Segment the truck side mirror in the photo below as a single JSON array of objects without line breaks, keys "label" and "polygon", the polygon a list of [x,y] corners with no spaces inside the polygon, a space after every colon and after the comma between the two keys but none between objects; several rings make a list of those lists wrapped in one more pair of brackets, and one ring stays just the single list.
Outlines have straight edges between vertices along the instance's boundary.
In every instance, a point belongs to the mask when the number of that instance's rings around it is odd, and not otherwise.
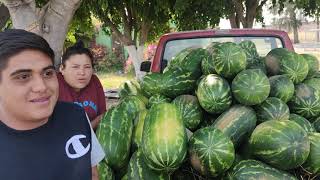
[{"label": "truck side mirror", "polygon": [[151,62],[149,61],[143,61],[140,66],[140,71],[149,72],[150,72]]}]

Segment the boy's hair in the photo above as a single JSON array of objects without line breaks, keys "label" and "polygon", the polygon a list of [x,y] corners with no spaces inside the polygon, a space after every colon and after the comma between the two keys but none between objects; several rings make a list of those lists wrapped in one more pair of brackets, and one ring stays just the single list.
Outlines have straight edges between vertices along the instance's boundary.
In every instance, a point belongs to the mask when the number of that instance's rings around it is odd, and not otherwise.
[{"label": "boy's hair", "polygon": [[54,65],[54,52],[49,45],[45,39],[38,35],[34,33],[30,32],[20,29],[9,29],[3,32],[0,32],[0,72],[2,72],[7,66],[9,58],[16,55],[21,52],[25,50],[37,50],[47,55],[51,60]]},{"label": "boy's hair", "polygon": [[91,64],[92,66],[94,65],[93,62],[93,57],[92,53],[89,49],[84,47],[84,44],[81,40],[77,42],[77,43],[70,47],[66,49],[66,50],[61,59],[61,65],[64,66],[65,66],[65,62],[68,61],[68,60],[72,55],[83,54],[87,55],[90,59],[91,60]]}]

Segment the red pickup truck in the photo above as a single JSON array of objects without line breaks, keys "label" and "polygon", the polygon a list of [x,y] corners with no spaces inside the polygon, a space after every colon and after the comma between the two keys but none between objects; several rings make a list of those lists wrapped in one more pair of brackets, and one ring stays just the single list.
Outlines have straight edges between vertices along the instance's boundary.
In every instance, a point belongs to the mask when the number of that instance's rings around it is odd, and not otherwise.
[{"label": "red pickup truck", "polygon": [[143,62],[140,69],[141,71],[152,72],[161,72],[175,55],[184,49],[193,46],[198,46],[205,47],[209,44],[213,42],[233,42],[238,43],[245,40],[249,40],[255,43],[258,52],[260,56],[265,56],[271,49],[278,48],[286,48],[289,50],[294,51],[293,45],[286,32],[278,30],[258,29],[231,29],[229,30],[209,30],[191,31],[179,32],[164,34],[160,39],[152,62],[148,61]]}]

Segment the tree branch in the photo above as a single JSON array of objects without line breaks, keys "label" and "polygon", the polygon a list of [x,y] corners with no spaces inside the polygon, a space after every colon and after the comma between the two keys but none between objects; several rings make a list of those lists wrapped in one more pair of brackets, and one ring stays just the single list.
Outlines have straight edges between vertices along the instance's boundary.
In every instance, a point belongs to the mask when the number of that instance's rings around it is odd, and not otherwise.
[{"label": "tree branch", "polygon": [[9,11],[5,5],[3,4],[1,4],[0,7],[0,29],[1,29],[5,26],[7,21],[9,20],[10,16]]},{"label": "tree branch", "polygon": [[116,25],[108,18],[110,17],[104,17],[103,22],[104,20],[104,23],[108,25],[110,28],[115,34],[120,41],[125,45],[134,45],[134,44],[131,39],[130,37],[132,36],[130,36],[128,37],[120,32]]}]

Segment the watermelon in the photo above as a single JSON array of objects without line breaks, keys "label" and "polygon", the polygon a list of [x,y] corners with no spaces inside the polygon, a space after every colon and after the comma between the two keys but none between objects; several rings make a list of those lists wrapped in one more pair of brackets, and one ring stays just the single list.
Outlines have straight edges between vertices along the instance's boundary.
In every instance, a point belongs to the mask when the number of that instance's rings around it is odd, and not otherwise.
[{"label": "watermelon", "polygon": [[293,121],[300,125],[305,131],[309,133],[314,132],[316,132],[315,128],[313,126],[308,120],[301,116],[296,114],[290,114],[289,120]]},{"label": "watermelon", "polygon": [[270,94],[269,96],[278,98],[282,100],[282,101],[286,103],[287,102],[291,99],[294,93],[294,85],[292,81],[285,75],[275,75],[277,76],[273,76],[269,77],[270,87]]},{"label": "watermelon", "polygon": [[236,100],[242,104],[247,105],[254,105],[262,103],[269,95],[270,89],[270,84],[268,79],[266,75],[259,69],[248,69],[241,72],[233,79],[232,84],[232,92]]},{"label": "watermelon", "polygon": [[162,80],[162,74],[160,73],[149,73],[143,77],[143,79],[140,83],[141,91],[142,89],[143,94],[145,94],[148,98],[155,94],[160,94],[162,89],[161,90]]},{"label": "watermelon", "polygon": [[154,171],[147,166],[144,160],[144,158],[140,150],[138,150],[132,155],[129,163],[128,172],[128,180],[152,180],[170,180],[170,176],[169,175],[165,173],[161,173]]},{"label": "watermelon", "polygon": [[127,96],[121,100],[120,103],[124,106],[127,111],[128,114],[134,119],[135,119],[139,112],[140,111],[146,109],[146,106],[142,99],[137,96]]},{"label": "watermelon", "polygon": [[270,51],[265,58],[265,61],[268,74],[272,76],[274,75],[278,75],[280,71],[280,61],[283,55],[288,53],[288,50],[285,48],[275,48]]},{"label": "watermelon", "polygon": [[313,55],[309,54],[301,54],[307,62],[308,63],[309,69],[308,73],[307,78],[311,78],[311,77],[315,76],[316,73],[319,69],[319,62],[317,58]]},{"label": "watermelon", "polygon": [[246,54],[244,50],[238,45],[234,43],[230,42],[224,42],[226,43],[222,43],[217,46],[216,45],[212,54],[213,62],[215,70],[216,73],[228,79],[233,78],[236,74],[245,69],[247,65]]},{"label": "watermelon", "polygon": [[[304,59],[302,55],[297,54],[297,53],[285,50],[281,50],[277,49],[277,52],[272,52],[275,50],[271,50],[266,57],[266,62],[267,68],[269,72],[272,71],[271,75],[276,75],[280,74],[282,75],[286,75],[292,80],[294,84],[297,84],[303,81],[307,76],[309,69],[307,61]],[[277,55],[273,56],[273,54],[274,53]]]},{"label": "watermelon", "polygon": [[150,108],[152,105],[164,102],[166,102],[170,103],[171,101],[171,99],[160,94],[154,94],[156,95],[152,95],[149,99],[147,107]]},{"label": "watermelon", "polygon": [[217,118],[213,124],[213,127],[219,129],[229,137],[230,137],[235,146],[236,148],[246,136],[246,135],[251,134],[256,125],[256,121],[257,121],[256,115],[253,109],[252,108],[241,105],[235,105],[223,113]]},{"label": "watermelon", "polygon": [[180,166],[184,159],[186,155],[187,151],[187,136],[185,131],[185,127],[180,112],[174,104],[166,103],[162,103],[153,105],[147,114],[144,125],[142,136],[142,151],[146,161],[145,162],[150,168],[158,171],[162,171],[171,172],[175,170]]},{"label": "watermelon", "polygon": [[198,98],[200,104],[203,109],[210,113],[214,114],[221,113],[227,109],[231,104],[232,99],[231,98],[231,93],[229,85],[227,81],[221,77],[217,75],[213,74],[210,74],[203,78],[200,82],[196,91],[196,94]]},{"label": "watermelon", "polygon": [[129,159],[130,148],[131,142],[131,138],[133,126],[133,119],[132,114],[128,113],[128,105],[124,103],[121,103],[116,106],[108,110],[103,117],[98,127],[97,133],[97,137],[106,155],[105,159],[109,167],[110,167],[114,170],[119,170],[125,166]]},{"label": "watermelon", "polygon": [[260,69],[264,74],[268,74],[267,73],[265,62],[265,57],[255,57],[252,63],[248,64],[246,69]]},{"label": "watermelon", "polygon": [[133,143],[133,147],[136,148],[140,147],[141,145],[142,138],[142,134],[143,130],[144,122],[147,112],[147,110],[141,110],[138,115],[135,121],[134,126],[132,138],[133,142],[131,143]]},{"label": "watermelon", "polygon": [[176,105],[182,114],[182,116],[184,123],[185,127],[186,127],[191,130],[195,130],[200,123],[201,123],[203,116],[203,111],[201,107],[197,98],[197,97],[190,95],[182,95],[175,98],[172,103]]},{"label": "watermelon", "polygon": [[315,120],[312,124],[316,131],[317,132],[319,132],[320,134],[320,117],[319,117],[316,119]]},{"label": "watermelon", "polygon": [[132,95],[137,95],[142,93],[140,88],[140,84],[135,80],[128,80],[126,81],[120,85],[119,90],[120,88],[119,92],[119,96],[120,98],[124,98],[125,96]]},{"label": "watermelon", "polygon": [[231,175],[233,180],[284,180],[298,180],[297,178],[290,174],[272,167],[260,161],[254,160],[245,160],[241,161],[234,167],[232,171],[232,175]]},{"label": "watermelon", "polygon": [[289,100],[289,105],[291,112],[302,116],[308,119],[308,120],[312,120],[313,118],[317,118],[320,114],[320,92],[317,90],[305,84],[302,83],[295,86],[295,91],[294,95],[290,101]]},{"label": "watermelon", "polygon": [[215,68],[214,67],[213,58],[214,48],[220,44],[219,42],[212,42],[211,45],[210,43],[206,49],[208,53],[208,57],[203,59],[201,63],[201,69],[203,74],[206,75],[212,74],[216,74]]},{"label": "watermelon", "polygon": [[102,161],[98,164],[97,169],[98,167],[99,180],[115,180],[114,174],[111,168],[109,167],[108,166],[106,162],[104,161]]},{"label": "watermelon", "polygon": [[268,97],[264,102],[259,105],[255,106],[256,115],[257,115],[258,122],[263,122],[271,120],[289,120],[289,116],[290,112],[289,113],[289,108],[286,103],[285,103],[281,100],[278,98],[272,97]]},{"label": "watermelon", "polygon": [[304,169],[305,169],[309,172],[313,174],[317,174],[320,173],[320,133],[310,133],[308,137],[309,137],[310,143],[310,152],[308,158],[303,165],[302,165]]},{"label": "watermelon", "polygon": [[284,170],[292,169],[298,167],[304,163],[308,156],[310,151],[310,142],[308,138],[307,133],[302,127],[293,121],[285,120],[281,121],[271,120],[262,123],[256,127],[251,135],[249,142],[250,143],[250,147],[254,155],[265,162],[277,168]]},{"label": "watermelon", "polygon": [[194,91],[196,84],[197,79],[201,76],[194,76],[193,72],[186,72],[181,68],[176,67],[178,68],[171,70],[164,73],[162,79],[163,77],[162,82],[158,82],[158,83],[162,83],[160,86],[161,92],[160,94],[170,98],[174,98],[177,96],[184,94],[188,94]]},{"label": "watermelon", "polygon": [[201,70],[201,64],[202,60],[207,59],[209,55],[208,51],[206,49],[200,48],[192,48],[194,47],[185,49],[180,53],[172,60],[171,60],[169,65],[165,68],[164,73],[174,70],[178,68],[182,68],[184,72],[191,72],[194,76],[199,77],[200,77],[202,73]]},{"label": "watermelon", "polygon": [[241,42],[240,41],[239,45],[244,51],[246,55],[247,63],[247,67],[253,65],[254,63],[255,65],[257,61],[257,57],[259,57],[259,55],[256,48],[255,43],[254,43],[251,41],[246,40]]},{"label": "watermelon", "polygon": [[195,132],[190,139],[189,144],[189,151],[191,159],[191,163],[194,169],[195,169],[203,175],[211,177],[215,177],[220,174],[224,172],[231,167],[235,158],[235,152],[233,144],[229,137],[228,137],[221,131],[212,127],[206,127],[201,129],[200,129]]},{"label": "watermelon", "polygon": [[309,78],[311,79],[306,79],[303,83],[312,87],[320,92],[320,78]]}]

